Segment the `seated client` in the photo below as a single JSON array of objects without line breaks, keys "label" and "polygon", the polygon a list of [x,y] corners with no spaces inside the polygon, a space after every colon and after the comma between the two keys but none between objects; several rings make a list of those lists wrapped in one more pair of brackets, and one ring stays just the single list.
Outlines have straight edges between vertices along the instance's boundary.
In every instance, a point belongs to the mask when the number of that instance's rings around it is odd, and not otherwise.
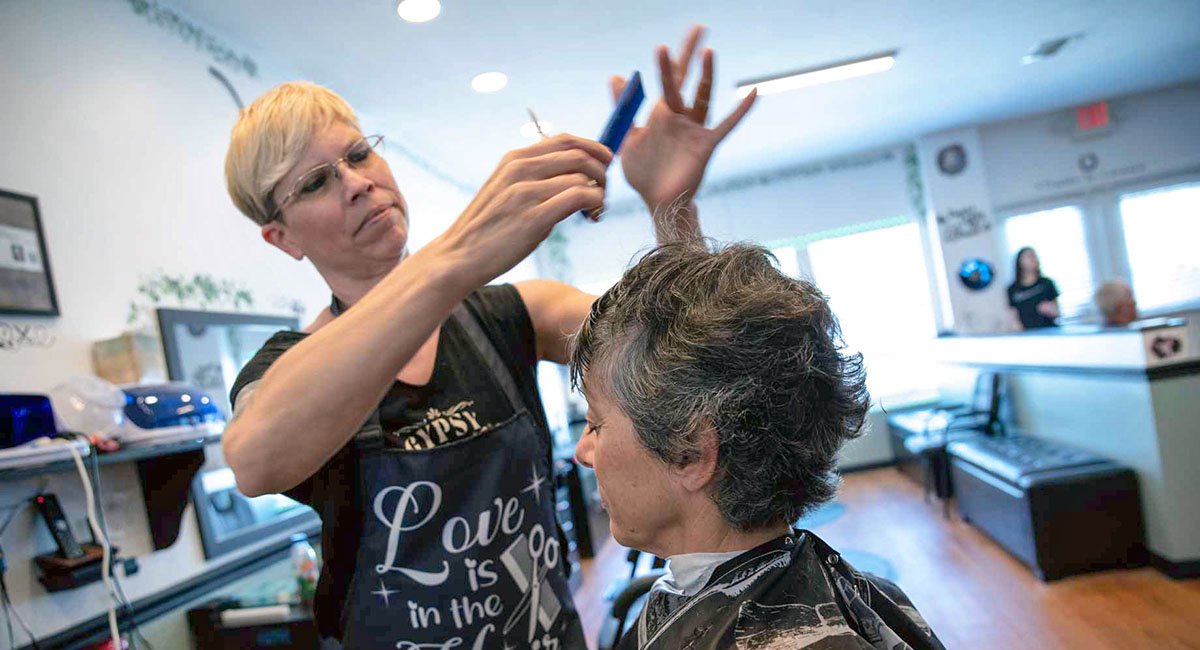
[{"label": "seated client", "polygon": [[595,303],[574,344],[570,361],[572,380],[588,399],[588,426],[577,448],[577,460],[594,469],[614,537],[622,544],[668,558],[668,573],[653,586],[645,608],[618,647],[657,650],[747,648],[943,648],[902,591],[889,581],[857,571],[814,534],[791,526],[801,515],[833,497],[836,489],[835,456],[844,442],[858,435],[869,405],[861,356],[844,354],[838,323],[815,285],[781,274],[766,249],[740,243],[723,247],[699,240],[661,246],[647,254]]},{"label": "seated client", "polygon": [[1127,283],[1120,281],[1109,281],[1102,284],[1096,291],[1093,298],[1095,304],[1102,317],[1105,326],[1114,327],[1127,325],[1138,319],[1138,312],[1136,304],[1131,288]]}]

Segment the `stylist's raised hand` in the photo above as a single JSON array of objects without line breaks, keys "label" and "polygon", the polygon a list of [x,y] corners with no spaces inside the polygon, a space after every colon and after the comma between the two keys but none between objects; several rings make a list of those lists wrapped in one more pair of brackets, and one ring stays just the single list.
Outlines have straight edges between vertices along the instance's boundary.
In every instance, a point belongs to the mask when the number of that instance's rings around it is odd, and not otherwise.
[{"label": "stylist's raised hand", "polygon": [[[673,57],[666,46],[660,45],[656,50],[663,90],[662,98],[655,104],[645,125],[630,130],[621,148],[622,166],[628,182],[642,197],[651,209],[677,201],[688,202],[699,188],[709,160],[716,147],[737,125],[747,113],[755,101],[756,93],[752,92],[722,121],[713,128],[707,128],[714,73],[714,52],[707,48],[701,53],[702,71],[692,106],[685,104],[681,92],[704,29],[696,25],[689,32],[677,57]],[[619,98],[626,82],[618,75],[609,80],[614,99]]]},{"label": "stylist's raised hand", "polygon": [[458,278],[474,288],[486,283],[514,266],[534,250],[549,234],[555,224],[580,210],[602,208],[604,198],[606,169],[612,159],[612,152],[606,147],[592,140],[561,134],[508,153],[465,210],[450,228],[430,244],[456,269]]}]

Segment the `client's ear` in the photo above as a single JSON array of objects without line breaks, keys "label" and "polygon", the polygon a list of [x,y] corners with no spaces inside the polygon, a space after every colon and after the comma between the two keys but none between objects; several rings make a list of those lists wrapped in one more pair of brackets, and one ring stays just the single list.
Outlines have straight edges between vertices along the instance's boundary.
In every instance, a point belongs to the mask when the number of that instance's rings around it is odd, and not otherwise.
[{"label": "client's ear", "polygon": [[681,485],[687,490],[693,492],[707,489],[716,474],[718,453],[718,436],[714,426],[708,420],[704,420],[695,433],[699,451],[699,455],[694,461],[676,469]]}]

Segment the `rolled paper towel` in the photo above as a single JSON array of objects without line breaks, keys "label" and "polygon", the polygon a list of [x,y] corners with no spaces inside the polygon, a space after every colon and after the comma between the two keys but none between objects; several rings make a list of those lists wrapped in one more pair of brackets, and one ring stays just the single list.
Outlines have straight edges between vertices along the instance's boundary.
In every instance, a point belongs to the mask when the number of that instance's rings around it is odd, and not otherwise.
[{"label": "rolled paper towel", "polygon": [[223,626],[230,627],[238,627],[251,625],[276,623],[288,620],[292,608],[288,605],[272,605],[260,607],[221,610],[220,619]]}]

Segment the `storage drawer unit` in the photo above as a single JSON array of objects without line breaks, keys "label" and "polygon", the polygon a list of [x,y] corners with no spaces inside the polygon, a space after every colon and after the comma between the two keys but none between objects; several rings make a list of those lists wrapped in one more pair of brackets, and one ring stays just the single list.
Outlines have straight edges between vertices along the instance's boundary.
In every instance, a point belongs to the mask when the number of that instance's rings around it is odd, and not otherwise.
[{"label": "storage drawer unit", "polygon": [[1143,565],[1146,561],[1143,524],[1135,473],[1131,470],[1088,453],[1025,436],[1013,436],[950,443],[948,450],[960,515],[1034,570],[1040,579],[1049,580],[1100,569]]}]

